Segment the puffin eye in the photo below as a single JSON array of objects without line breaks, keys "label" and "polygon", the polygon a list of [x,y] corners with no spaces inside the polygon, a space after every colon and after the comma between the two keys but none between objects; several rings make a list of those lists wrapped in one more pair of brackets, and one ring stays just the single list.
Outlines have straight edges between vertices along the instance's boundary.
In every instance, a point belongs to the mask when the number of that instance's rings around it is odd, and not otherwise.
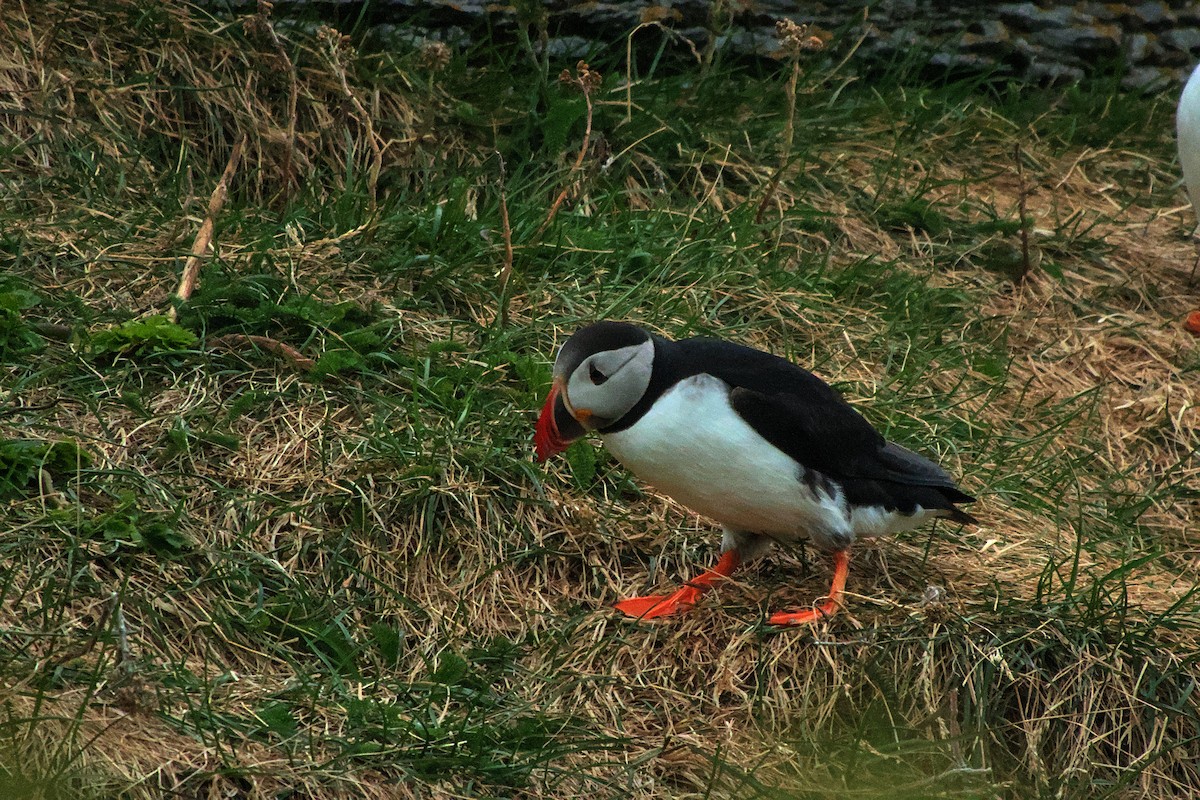
[{"label": "puffin eye", "polygon": [[589,364],[589,378],[594,385],[601,385],[608,380],[609,376],[604,374],[593,364]]}]

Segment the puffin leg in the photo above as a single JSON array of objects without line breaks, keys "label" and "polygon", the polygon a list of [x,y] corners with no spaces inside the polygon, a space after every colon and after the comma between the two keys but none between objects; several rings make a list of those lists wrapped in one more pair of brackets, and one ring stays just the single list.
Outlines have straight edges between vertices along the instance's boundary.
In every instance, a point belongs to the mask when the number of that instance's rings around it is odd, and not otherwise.
[{"label": "puffin leg", "polygon": [[632,598],[616,603],[613,607],[629,616],[641,619],[650,619],[673,614],[689,609],[698,601],[702,593],[733,573],[741,563],[741,557],[737,549],[731,549],[724,552],[715,566],[701,575],[689,581],[682,587],[670,595],[654,595]]},{"label": "puffin leg", "polygon": [[834,615],[841,606],[841,599],[845,586],[848,572],[849,558],[849,550],[839,550],[834,552],[834,569],[831,590],[828,596],[812,608],[801,611],[789,612],[778,612],[770,616],[768,623],[774,625],[798,625],[815,623]]}]

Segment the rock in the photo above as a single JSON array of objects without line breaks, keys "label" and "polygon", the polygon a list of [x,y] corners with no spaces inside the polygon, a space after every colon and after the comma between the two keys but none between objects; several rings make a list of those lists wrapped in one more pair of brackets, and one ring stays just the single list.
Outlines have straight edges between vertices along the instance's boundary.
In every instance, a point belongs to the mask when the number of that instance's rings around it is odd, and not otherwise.
[{"label": "rock", "polygon": [[[565,15],[577,19],[582,25],[595,31],[606,30],[630,30],[641,22],[641,3],[619,3],[589,2],[577,4]],[[669,19],[663,21],[670,23]]]},{"label": "rock", "polygon": [[988,33],[981,33],[965,32],[958,40],[959,47],[966,52],[1000,58],[1012,51],[1012,38],[1004,24],[997,21],[992,21]]},{"label": "rock", "polygon": [[1192,28],[1179,28],[1166,31],[1160,37],[1161,43],[1169,49],[1177,50],[1192,56],[1200,55],[1200,30]]},{"label": "rock", "polygon": [[1059,6],[1051,8],[1042,8],[1030,2],[1016,4],[1003,4],[996,7],[995,12],[1000,21],[1018,30],[1033,32],[1054,28],[1063,28],[1071,25],[1074,13],[1073,9],[1067,6]]},{"label": "rock", "polygon": [[1152,33],[1136,32],[1126,36],[1124,42],[1126,59],[1133,64],[1140,64],[1148,60],[1154,55],[1162,51],[1158,44],[1156,36]]},{"label": "rock", "polygon": [[900,29],[889,33],[886,38],[887,44],[894,49],[899,50],[910,50],[919,47],[925,43],[922,37],[915,31],[911,29]]},{"label": "rock", "polygon": [[730,49],[738,53],[752,54],[761,57],[769,57],[772,52],[778,48],[778,41],[773,28],[763,27],[751,29],[734,29],[725,35],[718,37],[717,45],[718,49]]},{"label": "rock", "polygon": [[1174,82],[1178,80],[1173,71],[1159,67],[1133,67],[1122,77],[1121,84],[1124,89],[1148,93],[1164,91]]},{"label": "rock", "polygon": [[1030,33],[1028,37],[1031,42],[1050,51],[1049,55],[1069,54],[1075,59],[1091,60],[1116,58],[1121,53],[1121,35],[1116,26],[1110,25],[1096,24],[1089,26],[1076,26],[1058,29],[1050,28]]},{"label": "rock", "polygon": [[967,30],[971,23],[962,20],[954,19],[947,19],[949,20],[936,21],[931,29],[931,32],[938,35],[959,33]]},{"label": "rock", "polygon": [[892,20],[900,20],[904,21],[916,19],[924,15],[915,0],[898,0],[890,4],[887,13]]},{"label": "rock", "polygon": [[551,37],[546,41],[546,50],[551,58],[559,58],[571,60],[585,58],[597,47],[595,42],[584,37],[568,35]]},{"label": "rock", "polygon": [[1078,8],[1098,21],[1112,23],[1118,22],[1127,23],[1134,17],[1134,11],[1132,7],[1125,3],[1086,2],[1079,5]]},{"label": "rock", "polygon": [[[690,42],[698,51],[703,49],[706,45],[712,33],[708,29],[700,27],[691,27],[682,29],[676,28],[677,33],[684,39]],[[679,43],[686,48],[688,46],[682,41]]]},{"label": "rock", "polygon": [[1134,17],[1149,29],[1161,29],[1175,24],[1177,20],[1175,16],[1163,2],[1144,2],[1134,7]]},{"label": "rock", "polygon": [[471,39],[467,31],[460,27],[450,25],[429,28],[410,25],[399,25],[388,23],[381,23],[371,27],[364,37],[364,42],[367,47],[385,50],[392,50],[418,47],[430,42],[441,42],[457,49],[465,49],[470,45]]},{"label": "rock", "polygon": [[1012,70],[996,59],[985,55],[957,52],[938,52],[931,56],[928,63],[932,66],[941,68],[951,71],[983,72],[1005,74],[1010,74]]},{"label": "rock", "polygon": [[[835,53],[845,54],[863,31],[863,9],[869,6],[868,35],[846,68],[911,51],[935,54],[931,65],[960,70],[1009,68],[1015,75],[1058,82],[1124,61],[1129,84],[1139,90],[1200,61],[1200,2],[1193,0],[1032,0],[992,4],[951,2],[947,0],[851,0],[798,3],[794,0],[723,0],[728,13],[722,17],[717,46],[739,57],[767,57],[778,48],[773,25],[780,17],[843,33],[830,46]],[[701,49],[711,36],[713,0],[545,0],[540,6],[547,12],[550,54],[557,60],[572,61],[599,47],[619,43],[640,23],[653,20],[674,31],[669,46],[673,53],[687,55],[686,37]],[[400,46],[434,39],[465,47],[494,31],[511,40],[518,22],[513,0],[372,0],[370,17],[374,22],[363,41]],[[274,15],[278,21],[303,18],[336,23],[350,5],[363,5],[362,0],[276,0]],[[203,7],[243,14],[252,12],[256,0],[192,0]]]},{"label": "rock", "polygon": [[1001,21],[994,19],[985,19],[970,23],[968,26],[968,32],[976,34],[986,39],[1009,41],[1011,39],[1011,35],[1006,25]]},{"label": "rock", "polygon": [[1042,63],[1032,63],[1027,69],[1025,74],[1026,78],[1035,82],[1053,85],[1062,85],[1079,82],[1085,78],[1086,74],[1082,68],[1058,63]]}]

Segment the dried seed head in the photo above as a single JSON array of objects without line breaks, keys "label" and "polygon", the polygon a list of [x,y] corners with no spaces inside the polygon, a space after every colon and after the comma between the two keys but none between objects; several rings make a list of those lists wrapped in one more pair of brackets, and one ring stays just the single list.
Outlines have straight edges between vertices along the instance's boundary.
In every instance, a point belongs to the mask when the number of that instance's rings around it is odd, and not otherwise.
[{"label": "dried seed head", "polygon": [[242,20],[243,29],[248,36],[255,37],[265,36],[267,27],[269,24],[265,18],[260,12],[255,14],[246,16]]},{"label": "dried seed head", "polygon": [[592,69],[586,62],[581,60],[576,65],[576,75],[572,75],[569,69],[564,69],[559,76],[559,83],[577,86],[585,94],[590,94],[600,87],[602,80],[602,74]]},{"label": "dried seed head", "polygon": [[823,50],[825,46],[825,39],[820,36],[810,32],[809,24],[798,24],[789,19],[781,19],[776,22],[776,33],[781,45],[781,49],[785,55],[796,56],[803,52],[813,52]]},{"label": "dried seed head", "polygon": [[593,91],[599,88],[602,82],[602,75],[597,71],[590,69],[586,63],[581,61],[578,66],[580,73],[581,80],[587,90]]},{"label": "dried seed head", "polygon": [[451,50],[444,42],[432,41],[424,44],[421,48],[419,54],[419,61],[422,66],[433,72],[438,72],[445,68],[451,58]]},{"label": "dried seed head", "polygon": [[342,33],[333,27],[326,25],[321,25],[317,31],[317,39],[323,43],[327,44],[334,52],[348,52],[352,50],[350,37]]}]

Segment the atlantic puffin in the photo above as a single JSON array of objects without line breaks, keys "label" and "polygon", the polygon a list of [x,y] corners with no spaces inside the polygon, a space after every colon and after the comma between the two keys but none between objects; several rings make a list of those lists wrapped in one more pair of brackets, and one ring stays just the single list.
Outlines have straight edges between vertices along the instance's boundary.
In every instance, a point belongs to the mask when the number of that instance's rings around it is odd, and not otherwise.
[{"label": "atlantic puffin", "polygon": [[628,616],[650,620],[693,607],[702,593],[777,542],[790,543],[805,537],[833,556],[834,569],[831,592],[808,609],[775,613],[767,620],[773,625],[801,625],[825,619],[840,609],[849,563],[849,549],[856,539],[904,531],[936,517],[967,525],[978,521],[956,505],[973,502],[936,463],[886,439],[831,387],[808,371],[780,357],[732,342],[705,338],[673,341],[626,322],[602,321],[582,327],[566,341],[555,360],[552,385],[536,425],[535,458],[541,463],[592,431],[623,466],[654,488],[723,526],[722,553],[716,565],[671,594],[636,597],[614,605]]}]

